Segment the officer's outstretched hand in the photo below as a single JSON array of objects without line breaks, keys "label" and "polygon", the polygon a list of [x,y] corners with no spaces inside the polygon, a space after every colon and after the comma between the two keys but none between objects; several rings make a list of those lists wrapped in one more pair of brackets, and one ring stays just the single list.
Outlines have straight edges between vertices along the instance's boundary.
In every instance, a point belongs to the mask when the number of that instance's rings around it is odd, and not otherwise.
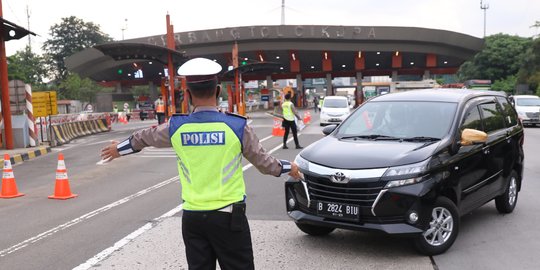
[{"label": "officer's outstretched hand", "polygon": [[101,159],[108,162],[109,161],[111,161],[116,158],[120,157],[120,155],[117,149],[118,142],[116,141],[111,141],[111,144],[105,147],[101,150]]},{"label": "officer's outstretched hand", "polygon": [[302,176],[299,170],[298,166],[295,162],[291,162],[291,171],[287,174],[297,180],[301,180],[302,178]]}]

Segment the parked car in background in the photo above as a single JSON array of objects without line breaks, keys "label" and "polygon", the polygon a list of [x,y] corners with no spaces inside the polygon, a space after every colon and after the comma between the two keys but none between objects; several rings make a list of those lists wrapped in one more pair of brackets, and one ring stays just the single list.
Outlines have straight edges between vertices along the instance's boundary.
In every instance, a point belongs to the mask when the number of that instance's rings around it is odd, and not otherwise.
[{"label": "parked car in background", "polygon": [[219,102],[219,110],[223,112],[228,112],[229,110],[229,105],[227,100],[226,100]]},{"label": "parked car in background", "polygon": [[[518,194],[522,186],[524,153],[523,149],[524,133],[516,112],[504,93],[489,91],[442,89],[433,89],[392,93],[375,97],[360,106],[342,123],[325,127],[323,131],[327,136],[304,149],[295,160],[304,176],[301,182],[290,178],[285,185],[285,196],[288,215],[292,218],[300,230],[310,235],[325,235],[331,233],[335,228],[384,232],[411,236],[418,250],[423,254],[432,255],[443,253],[451,247],[460,230],[460,217],[493,200],[499,213],[511,213],[517,204]],[[507,222],[501,222],[501,227],[507,226]]]},{"label": "parked car in background", "polygon": [[336,124],[342,122],[350,113],[350,108],[348,99],[344,96],[326,96],[323,101],[323,103],[320,109],[320,125],[323,126],[329,124]]},{"label": "parked car in background", "polygon": [[540,97],[533,95],[516,95],[511,97],[512,101],[517,112],[519,118],[524,125],[540,125]]}]

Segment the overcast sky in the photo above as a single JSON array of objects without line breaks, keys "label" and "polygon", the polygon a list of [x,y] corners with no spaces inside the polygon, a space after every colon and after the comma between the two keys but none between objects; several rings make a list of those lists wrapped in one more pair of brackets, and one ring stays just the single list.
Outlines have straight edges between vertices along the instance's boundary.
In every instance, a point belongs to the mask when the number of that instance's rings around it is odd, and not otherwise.
[{"label": "overcast sky", "polygon": [[[165,33],[165,14],[169,13],[176,32],[239,26],[260,25],[275,25],[281,23],[281,0],[155,0],[151,1],[135,0],[126,1],[115,0],[2,0],[4,18],[27,28],[27,5],[30,11],[30,29],[40,36],[32,38],[32,49],[40,47],[47,38],[51,26],[60,23],[62,17],[75,16],[89,22],[99,24],[102,30],[116,40],[122,40],[122,29],[126,28],[123,38],[128,39],[163,34]],[[448,30],[467,34],[478,37],[483,37],[483,12],[480,8],[480,0],[286,0],[285,23],[295,25],[345,25],[368,26],[410,26]],[[540,20],[540,0],[485,0],[483,4],[490,4],[487,13],[487,34],[504,33],[526,37],[538,34],[539,29],[529,27]],[[28,38],[6,43],[8,56],[25,47],[28,43]]]}]

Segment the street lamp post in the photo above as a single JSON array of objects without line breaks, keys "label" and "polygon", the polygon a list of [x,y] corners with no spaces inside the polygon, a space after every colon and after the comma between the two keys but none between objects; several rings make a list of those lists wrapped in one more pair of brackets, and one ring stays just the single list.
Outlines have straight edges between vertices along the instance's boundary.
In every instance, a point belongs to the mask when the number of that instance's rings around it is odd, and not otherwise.
[{"label": "street lamp post", "polygon": [[127,23],[128,19],[126,17],[124,27],[121,29],[122,33],[122,40],[124,40],[124,31],[127,30]]},{"label": "street lamp post", "polygon": [[483,10],[484,14],[484,39],[486,35],[486,19],[487,9],[489,9],[489,4],[483,4],[483,1],[481,0],[480,3],[480,8]]}]

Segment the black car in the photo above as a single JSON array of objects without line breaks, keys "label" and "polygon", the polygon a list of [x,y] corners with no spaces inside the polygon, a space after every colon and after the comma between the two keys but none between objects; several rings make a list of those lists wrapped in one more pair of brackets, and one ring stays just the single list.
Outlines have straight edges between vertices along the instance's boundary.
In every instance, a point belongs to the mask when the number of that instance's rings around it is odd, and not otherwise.
[{"label": "black car", "polygon": [[304,176],[302,181],[287,180],[285,187],[287,212],[301,231],[311,235],[325,235],[331,233],[335,228],[380,231],[390,234],[402,234],[414,237],[415,245],[421,253],[431,255],[443,253],[452,245],[458,234],[461,216],[495,199],[497,210],[502,213],[511,213],[516,205],[522,181],[524,156],[523,147],[524,133],[515,111],[504,93],[489,91],[446,89],[408,91],[375,97],[358,108],[339,126],[328,126],[323,131],[327,136],[303,150],[295,160]]}]

